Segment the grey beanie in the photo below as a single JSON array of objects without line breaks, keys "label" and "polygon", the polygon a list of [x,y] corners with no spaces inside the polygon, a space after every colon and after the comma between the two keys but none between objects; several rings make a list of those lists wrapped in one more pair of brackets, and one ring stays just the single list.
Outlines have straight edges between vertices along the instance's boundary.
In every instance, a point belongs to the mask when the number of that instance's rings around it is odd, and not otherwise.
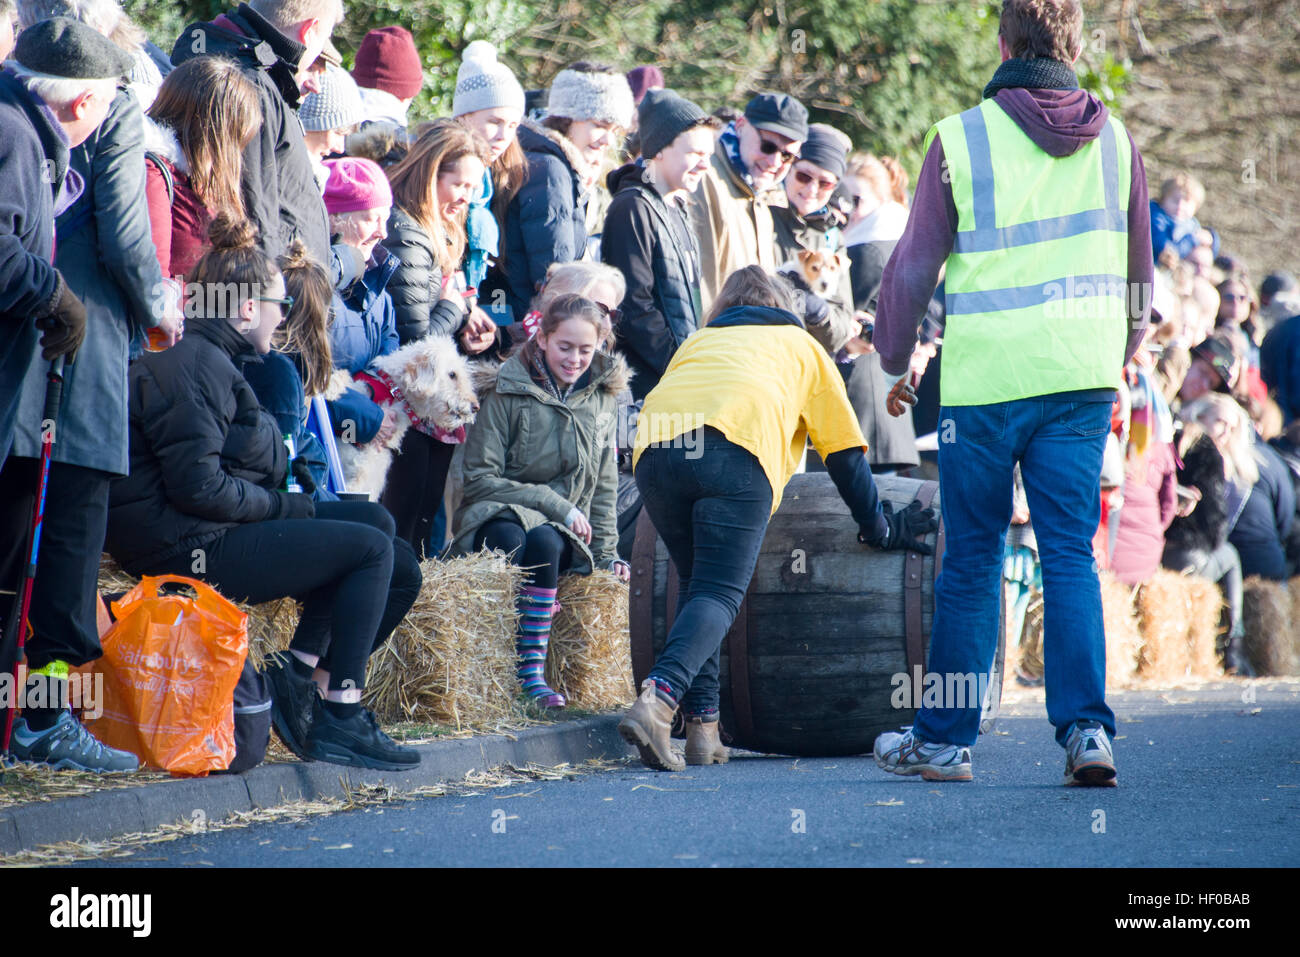
[{"label": "grey beanie", "polygon": [[349,128],[367,117],[359,89],[349,73],[339,67],[329,66],[319,80],[319,91],[304,97],[298,114],[305,132],[319,132]]},{"label": "grey beanie", "polygon": [[641,154],[647,159],[653,158],[662,150],[667,147],[683,132],[707,120],[708,116],[700,107],[669,89],[653,89],[646,92],[637,110],[638,114]]},{"label": "grey beanie", "polygon": [[820,124],[812,124],[800,152],[800,158],[832,174],[838,178],[842,178],[847,168],[847,152],[842,142],[831,129]]},{"label": "grey beanie", "polygon": [[83,80],[112,79],[126,76],[133,69],[133,61],[128,54],[94,29],[78,21],[65,17],[54,17],[37,23],[20,33],[11,57],[27,70],[50,77]]},{"label": "grey beanie", "polygon": [[584,121],[613,123],[628,130],[633,115],[634,103],[631,89],[623,73],[588,72],[565,69],[557,75],[550,89],[546,116]]},{"label": "grey beanie", "polygon": [[475,40],[466,47],[458,73],[453,99],[452,117],[457,117],[480,110],[506,107],[525,112],[525,98],[523,88],[511,70],[497,60],[497,49],[487,41]]}]

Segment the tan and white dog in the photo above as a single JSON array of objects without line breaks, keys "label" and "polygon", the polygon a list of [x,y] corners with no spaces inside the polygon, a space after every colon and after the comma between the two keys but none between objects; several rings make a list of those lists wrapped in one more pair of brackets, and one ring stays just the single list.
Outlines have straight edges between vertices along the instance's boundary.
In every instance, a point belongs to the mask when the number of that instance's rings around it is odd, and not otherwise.
[{"label": "tan and white dog", "polygon": [[[386,483],[389,467],[407,432],[413,425],[412,418],[450,433],[473,422],[480,406],[474,387],[476,378],[468,361],[458,350],[454,341],[448,336],[430,336],[407,344],[391,354],[377,358],[370,367],[379,379],[392,385],[382,389],[376,403],[386,410],[396,408],[396,431],[387,442],[372,441],[360,446],[344,441],[339,441],[339,452],[347,489],[351,492],[364,492],[374,501],[378,501]],[[366,382],[356,380],[345,370],[335,370],[325,397],[335,399],[349,388],[369,393]],[[362,381],[367,373],[357,373]]]},{"label": "tan and white dog", "polygon": [[833,295],[838,288],[842,271],[848,267],[849,263],[846,254],[829,250],[800,250],[795,259],[788,262],[779,268],[778,272],[794,272],[802,276],[813,293],[823,298]]}]

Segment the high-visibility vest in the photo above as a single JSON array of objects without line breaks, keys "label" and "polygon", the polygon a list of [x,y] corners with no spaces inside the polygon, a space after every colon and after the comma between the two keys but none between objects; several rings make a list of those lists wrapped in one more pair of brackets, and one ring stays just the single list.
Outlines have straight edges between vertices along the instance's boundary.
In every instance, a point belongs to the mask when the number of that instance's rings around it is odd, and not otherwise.
[{"label": "high-visibility vest", "polygon": [[1123,125],[1112,115],[1097,138],[1067,157],[1054,157],[1042,150],[991,98],[979,106],[939,121],[927,135],[926,150],[936,134],[941,140],[959,222],[945,277],[946,322],[940,384],[943,405],[978,405],[1075,390],[1118,387],[1128,332],[1128,202],[1131,174],[1131,145]]}]

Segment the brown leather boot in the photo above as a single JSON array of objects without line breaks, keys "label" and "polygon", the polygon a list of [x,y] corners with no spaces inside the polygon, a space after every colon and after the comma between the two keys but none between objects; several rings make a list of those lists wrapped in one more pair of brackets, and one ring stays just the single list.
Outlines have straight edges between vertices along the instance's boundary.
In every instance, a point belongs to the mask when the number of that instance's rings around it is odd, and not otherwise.
[{"label": "brown leather boot", "polygon": [[643,763],[652,768],[667,771],[682,771],[686,766],[680,755],[671,747],[670,738],[674,709],[658,697],[654,680],[648,678],[642,683],[641,694],[618,725],[619,734],[638,749]]},{"label": "brown leather boot", "polygon": [[718,720],[706,721],[699,717],[691,717],[686,720],[685,760],[688,765],[707,765],[715,763],[727,763],[729,759],[729,749],[720,742]]}]

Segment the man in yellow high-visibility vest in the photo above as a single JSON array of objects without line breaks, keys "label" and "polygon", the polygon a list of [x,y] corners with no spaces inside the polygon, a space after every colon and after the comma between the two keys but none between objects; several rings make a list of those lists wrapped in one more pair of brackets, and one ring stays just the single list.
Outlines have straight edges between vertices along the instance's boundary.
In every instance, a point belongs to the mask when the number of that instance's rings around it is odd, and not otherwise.
[{"label": "man in yellow high-visibility vest", "polygon": [[1116,720],[1105,700],[1105,645],[1099,584],[1091,544],[1100,516],[1099,480],[1106,434],[1122,368],[1138,347],[1147,323],[1153,271],[1147,189],[1142,159],[1123,126],[1098,99],[1080,89],[1072,66],[1082,50],[1083,18],[1078,0],[1003,0],[998,42],[1003,59],[979,106],[939,121],[931,131],[908,225],[884,272],[874,338],[884,371],[894,379],[890,411],[899,415],[914,398],[905,379],[918,325],[944,265],[946,318],[940,376],[939,463],[946,548],[939,577],[927,671],[954,700],[919,709],[913,728],[879,736],[874,757],[884,770],[935,780],[972,780],[970,750],[978,735],[981,700],[957,694],[988,673],[996,650],[1004,538],[1012,512],[1012,469],[1019,462],[1040,551],[1045,597],[1044,657],[1047,711],[1066,756],[1065,784],[1107,786],[1117,781],[1112,748]]}]

